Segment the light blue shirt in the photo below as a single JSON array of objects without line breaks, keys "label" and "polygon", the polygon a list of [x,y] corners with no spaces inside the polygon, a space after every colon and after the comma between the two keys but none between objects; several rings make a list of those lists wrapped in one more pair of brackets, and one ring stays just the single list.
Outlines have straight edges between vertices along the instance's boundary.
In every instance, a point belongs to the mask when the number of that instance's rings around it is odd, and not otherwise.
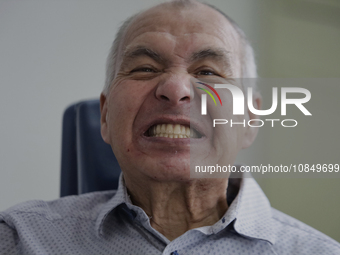
[{"label": "light blue shirt", "polygon": [[[170,241],[150,225],[149,217],[141,208],[132,204],[127,193],[123,179],[121,176],[118,191],[95,192],[78,196],[71,196],[48,202],[40,201],[31,201],[20,204],[0,213],[0,254],[89,254],[93,255],[108,254],[126,255],[131,254],[165,254],[169,255],[200,254],[260,254],[315,254],[320,255],[333,254],[340,255],[340,244],[325,235],[302,223],[272,208],[268,200],[254,179],[245,177],[240,183],[235,179],[229,183],[228,192],[228,198],[233,200],[224,216],[213,225],[190,230],[174,240]],[[234,200],[232,189],[237,191],[239,187],[239,191]]]}]

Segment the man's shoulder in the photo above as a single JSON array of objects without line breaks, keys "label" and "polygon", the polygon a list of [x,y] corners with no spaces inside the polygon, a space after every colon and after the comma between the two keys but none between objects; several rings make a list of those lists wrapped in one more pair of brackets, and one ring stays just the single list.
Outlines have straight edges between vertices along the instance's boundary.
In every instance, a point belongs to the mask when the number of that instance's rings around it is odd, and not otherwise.
[{"label": "man's shoulder", "polygon": [[281,245],[286,251],[290,249],[293,251],[305,252],[302,254],[317,254],[320,252],[319,254],[340,254],[340,244],[336,241],[324,234],[302,222],[284,213],[272,208],[273,230],[275,233],[276,238],[275,242],[279,248]]},{"label": "man's shoulder", "polygon": [[[102,210],[109,202],[111,198],[115,195],[116,191],[105,191],[103,192],[96,192],[75,196],[69,196],[50,201],[46,201],[36,200],[24,202],[14,206],[0,213],[0,254],[2,250],[6,254],[44,254],[55,252],[61,254],[72,254],[71,247],[65,244],[76,237],[79,240],[85,240],[96,234],[93,231],[96,221]],[[59,240],[58,245],[54,240]]]},{"label": "man's shoulder", "polygon": [[103,205],[110,200],[116,191],[102,191],[98,192],[94,192],[80,195],[68,196],[57,199],[52,201],[34,200],[20,203],[4,211],[0,212],[0,222],[4,220],[7,224],[11,225],[14,219],[23,217],[27,217],[31,215],[39,216],[51,221],[63,219],[69,217],[83,218],[94,219],[98,214]]}]

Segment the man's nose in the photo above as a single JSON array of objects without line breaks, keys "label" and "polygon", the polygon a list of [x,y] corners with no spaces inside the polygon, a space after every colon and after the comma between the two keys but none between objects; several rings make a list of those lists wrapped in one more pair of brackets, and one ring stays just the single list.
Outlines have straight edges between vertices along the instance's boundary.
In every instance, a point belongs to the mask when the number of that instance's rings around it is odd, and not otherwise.
[{"label": "man's nose", "polygon": [[191,91],[190,75],[186,74],[180,74],[176,75],[170,75],[160,82],[156,90],[156,96],[158,100],[169,103],[169,104],[176,105],[185,103],[189,103],[193,98],[193,91]]}]

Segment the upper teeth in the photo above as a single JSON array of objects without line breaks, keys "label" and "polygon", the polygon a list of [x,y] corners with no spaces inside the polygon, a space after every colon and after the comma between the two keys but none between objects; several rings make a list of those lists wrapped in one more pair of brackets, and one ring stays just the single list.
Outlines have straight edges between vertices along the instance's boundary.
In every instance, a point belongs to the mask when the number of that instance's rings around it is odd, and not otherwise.
[{"label": "upper teeth", "polygon": [[194,129],[190,129],[189,127],[178,124],[172,125],[174,124],[159,124],[152,126],[149,130],[149,135],[153,137],[158,137],[179,138],[187,138],[192,137],[190,138],[195,138],[199,137],[199,134]]}]

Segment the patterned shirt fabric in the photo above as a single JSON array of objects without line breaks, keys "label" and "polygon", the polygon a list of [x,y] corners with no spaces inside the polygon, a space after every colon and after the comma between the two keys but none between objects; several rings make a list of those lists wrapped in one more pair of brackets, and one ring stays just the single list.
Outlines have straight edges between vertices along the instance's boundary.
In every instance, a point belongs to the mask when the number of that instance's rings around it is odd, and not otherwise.
[{"label": "patterned shirt fabric", "polygon": [[258,255],[273,254],[315,254],[319,255],[340,254],[340,244],[325,235],[302,223],[272,208],[268,200],[254,179],[250,178],[236,179],[230,179],[228,190],[228,200],[231,204],[223,217],[213,225],[192,229],[174,240],[170,241],[150,225],[150,219],[144,211],[131,203],[121,175],[118,191],[95,192],[77,196],[70,196],[48,202],[40,201],[31,201],[20,204],[0,213],[0,254],[89,254],[93,255],[108,254],[124,255],[161,254],[173,255],[196,254],[254,254]]}]

